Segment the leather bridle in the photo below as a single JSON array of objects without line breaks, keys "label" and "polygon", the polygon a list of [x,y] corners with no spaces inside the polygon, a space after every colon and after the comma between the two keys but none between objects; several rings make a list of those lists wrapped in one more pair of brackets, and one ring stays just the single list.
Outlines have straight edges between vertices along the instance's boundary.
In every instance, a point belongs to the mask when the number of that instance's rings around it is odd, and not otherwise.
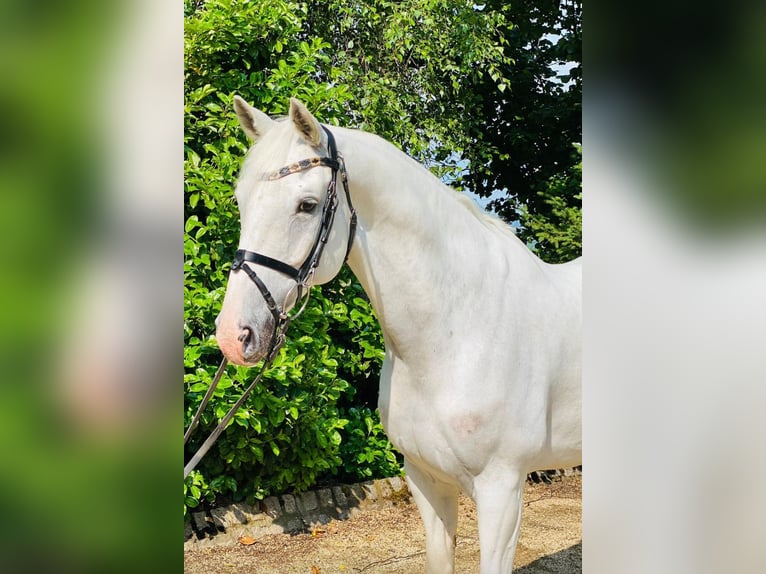
[{"label": "leather bridle", "polygon": [[[330,234],[339,202],[337,192],[337,177],[340,173],[350,215],[348,242],[344,262],[348,259],[355,238],[357,223],[357,215],[351,200],[344,159],[338,152],[334,136],[328,128],[322,125],[328,141],[328,157],[312,157],[289,165],[268,174],[266,178],[271,181],[319,166],[331,167],[332,174],[322,211],[321,223],[313,246],[303,264],[298,268],[259,253],[240,249],[236,252],[231,268],[233,272],[244,271],[257,287],[274,319],[274,328],[266,357],[258,374],[235,404],[221,420],[216,428],[184,467],[184,479],[189,475],[223,431],[250,394],[274,359],[285,340],[285,335],[291,321],[298,317],[306,307],[314,276]],[[288,293],[282,306],[278,304],[264,282],[247,263],[269,268],[289,277],[296,283]],[[215,389],[228,362],[224,357],[184,436],[184,445],[188,441]],[[284,309],[294,291],[296,296],[294,307],[299,309],[292,316]]]},{"label": "leather bridle", "polygon": [[[322,212],[321,223],[312,248],[301,266],[296,268],[286,263],[258,253],[241,249],[236,252],[231,268],[233,272],[244,271],[257,287],[274,319],[274,328],[266,358],[272,358],[284,342],[285,333],[289,324],[293,320],[305,309],[314,275],[331,232],[339,201],[337,191],[337,177],[339,172],[350,212],[349,232],[347,247],[344,259],[345,264],[353,245],[357,223],[357,216],[351,200],[344,160],[338,153],[334,137],[330,130],[322,126],[327,136],[329,157],[314,157],[297,162],[270,173],[266,177],[270,182],[296,173],[321,166],[331,167],[332,174]],[[265,284],[247,262],[277,271],[295,281],[295,287],[289,291],[283,305],[278,304]],[[288,300],[294,291],[296,296],[295,306],[300,310],[291,316],[284,310]]]}]

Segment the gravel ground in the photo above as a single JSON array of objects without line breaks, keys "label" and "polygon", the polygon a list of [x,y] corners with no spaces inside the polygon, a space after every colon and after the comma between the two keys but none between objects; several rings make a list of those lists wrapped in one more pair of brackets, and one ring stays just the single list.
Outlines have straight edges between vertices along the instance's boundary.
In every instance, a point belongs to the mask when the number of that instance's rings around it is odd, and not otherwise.
[{"label": "gravel ground", "polygon": [[[403,502],[395,506],[364,511],[345,521],[333,521],[309,533],[293,535],[286,534],[266,536],[249,545],[240,544],[187,551],[184,556],[184,573],[189,574],[359,574],[415,574],[424,572],[424,534],[419,514],[413,502]],[[581,572],[581,476],[571,476],[550,484],[527,484],[524,497],[525,505],[520,536],[515,559],[514,574],[573,574]],[[456,552],[456,574],[475,574],[479,568],[479,551],[475,504],[466,497],[461,497]]]}]

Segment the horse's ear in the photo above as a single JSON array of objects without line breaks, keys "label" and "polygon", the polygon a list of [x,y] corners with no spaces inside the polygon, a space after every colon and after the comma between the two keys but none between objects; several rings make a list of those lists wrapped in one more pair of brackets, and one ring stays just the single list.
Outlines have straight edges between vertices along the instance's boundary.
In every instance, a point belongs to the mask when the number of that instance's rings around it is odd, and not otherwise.
[{"label": "horse's ear", "polygon": [[234,97],[234,108],[240,124],[243,130],[250,139],[254,141],[263,136],[276,122],[267,115],[259,110],[251,106],[243,99],[236,94]]},{"label": "horse's ear", "polygon": [[321,142],[321,128],[319,123],[303,104],[295,98],[291,98],[290,103],[289,116],[302,138],[315,147],[319,146]]}]

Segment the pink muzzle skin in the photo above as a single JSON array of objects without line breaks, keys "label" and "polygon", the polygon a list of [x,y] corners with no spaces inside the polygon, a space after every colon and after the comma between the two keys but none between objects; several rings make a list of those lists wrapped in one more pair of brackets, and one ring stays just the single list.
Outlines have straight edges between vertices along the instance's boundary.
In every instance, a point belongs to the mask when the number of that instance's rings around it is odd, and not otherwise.
[{"label": "pink muzzle skin", "polygon": [[238,329],[218,328],[216,332],[216,339],[219,347],[226,358],[230,362],[237,365],[243,366],[247,365],[242,350],[243,350],[242,343],[239,339],[241,335]]}]

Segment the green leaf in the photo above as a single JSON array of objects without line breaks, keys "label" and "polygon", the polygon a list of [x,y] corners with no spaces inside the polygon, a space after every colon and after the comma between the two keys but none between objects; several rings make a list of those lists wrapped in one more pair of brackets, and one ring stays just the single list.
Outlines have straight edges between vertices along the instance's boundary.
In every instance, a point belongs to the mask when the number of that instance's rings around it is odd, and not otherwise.
[{"label": "green leaf", "polygon": [[185,224],[185,230],[187,233],[191,232],[194,228],[199,226],[201,224],[200,223],[196,215],[191,215],[187,220]]}]

